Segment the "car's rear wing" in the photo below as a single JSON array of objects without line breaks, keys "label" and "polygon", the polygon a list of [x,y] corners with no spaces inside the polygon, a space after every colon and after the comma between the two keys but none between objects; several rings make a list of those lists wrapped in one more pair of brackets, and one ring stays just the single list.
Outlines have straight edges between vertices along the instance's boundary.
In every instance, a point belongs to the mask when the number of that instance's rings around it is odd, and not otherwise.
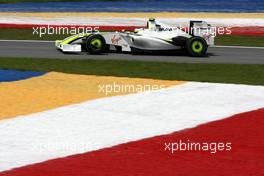
[{"label": "car's rear wing", "polygon": [[204,21],[190,21],[189,30],[189,34],[193,36],[199,36],[205,39],[208,45],[214,45],[214,40],[215,34],[213,29],[210,24],[208,24]]}]

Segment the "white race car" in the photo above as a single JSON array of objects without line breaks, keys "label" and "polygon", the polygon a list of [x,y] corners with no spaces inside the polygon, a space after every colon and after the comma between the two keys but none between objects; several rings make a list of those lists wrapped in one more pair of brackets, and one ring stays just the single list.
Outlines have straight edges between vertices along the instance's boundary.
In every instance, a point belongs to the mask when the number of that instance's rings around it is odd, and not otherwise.
[{"label": "white race car", "polygon": [[86,33],[81,33],[67,38],[63,40],[57,40],[55,44],[57,48],[64,52],[80,52],[85,51],[91,54],[99,54],[107,52],[113,50],[117,52],[140,53],[157,53],[166,52],[166,53],[179,51],[179,49],[184,49],[188,55],[196,57],[201,57],[206,55],[207,50],[208,46],[213,45],[214,41],[213,32],[210,25],[203,21],[190,21],[189,32],[185,32],[176,27],[170,27],[163,24],[157,23],[155,19],[149,19],[147,23],[147,28],[136,29],[134,32],[130,32],[126,31],[122,32],[108,32],[100,33],[96,32]]}]

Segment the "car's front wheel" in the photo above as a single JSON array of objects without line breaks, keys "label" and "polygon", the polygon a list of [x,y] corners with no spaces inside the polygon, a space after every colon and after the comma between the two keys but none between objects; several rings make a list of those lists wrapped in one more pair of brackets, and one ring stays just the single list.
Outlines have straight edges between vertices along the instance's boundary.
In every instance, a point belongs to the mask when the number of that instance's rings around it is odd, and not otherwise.
[{"label": "car's front wheel", "polygon": [[193,57],[202,57],[206,55],[207,50],[208,46],[206,42],[203,38],[195,36],[193,37],[192,37],[187,40],[185,48],[186,48],[188,54]]},{"label": "car's front wheel", "polygon": [[91,54],[100,54],[105,52],[106,48],[106,42],[103,36],[99,34],[92,34],[90,35],[86,38],[85,45],[87,52]]}]

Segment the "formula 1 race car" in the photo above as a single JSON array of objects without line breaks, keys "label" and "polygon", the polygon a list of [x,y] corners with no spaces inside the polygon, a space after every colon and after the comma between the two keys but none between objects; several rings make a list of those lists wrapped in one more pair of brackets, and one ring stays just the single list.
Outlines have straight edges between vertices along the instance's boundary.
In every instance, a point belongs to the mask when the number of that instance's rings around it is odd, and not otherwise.
[{"label": "formula 1 race car", "polygon": [[177,27],[170,27],[163,24],[157,23],[155,19],[149,19],[147,23],[147,28],[135,29],[135,32],[122,31],[124,32],[108,32],[100,33],[98,32],[82,33],[69,37],[63,40],[57,40],[55,44],[57,48],[63,52],[80,52],[85,51],[91,54],[99,54],[108,52],[112,51],[119,52],[140,53],[148,53],[173,52],[177,51],[181,49],[185,50],[188,55],[195,57],[201,57],[206,55],[207,47],[214,44],[214,38],[211,30],[211,26],[203,21],[190,21],[189,32],[185,32]]}]

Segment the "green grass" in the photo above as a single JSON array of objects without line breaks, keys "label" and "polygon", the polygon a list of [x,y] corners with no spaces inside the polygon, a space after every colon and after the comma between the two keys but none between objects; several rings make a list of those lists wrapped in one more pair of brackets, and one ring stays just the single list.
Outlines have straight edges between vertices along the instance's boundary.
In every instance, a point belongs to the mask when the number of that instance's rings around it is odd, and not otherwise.
[{"label": "green grass", "polygon": [[245,46],[253,46],[264,47],[264,36],[238,36],[220,35],[222,36],[217,36],[215,39],[215,43],[218,45],[228,45]]},{"label": "green grass", "polygon": [[69,1],[74,2],[84,2],[99,1],[121,1],[119,0],[0,0],[0,3],[11,3],[26,2],[65,2]]},{"label": "green grass", "polygon": [[0,39],[5,40],[49,40],[53,41],[54,40],[63,39],[70,35],[43,35],[42,37],[38,37],[40,36],[36,34],[33,35],[33,29],[25,29],[7,28],[0,28]]},{"label": "green grass", "polygon": [[[24,29],[6,28],[0,28],[0,39],[11,40],[54,40],[63,39],[70,35],[43,35],[40,39],[39,35],[33,35],[33,29]],[[264,47],[264,36],[237,36],[225,35],[227,36],[221,35],[223,36],[217,36],[215,39],[215,44],[218,45],[228,45],[247,46],[253,46]]]},{"label": "green grass", "polygon": [[74,60],[52,59],[43,59],[21,58],[0,58],[0,69],[16,69],[23,70],[46,71],[54,71],[68,73],[72,73],[94,75],[98,75],[126,77],[149,78],[167,80],[176,80],[197,81],[206,82],[229,83],[243,84],[260,85],[264,85],[264,65],[249,65],[227,64],[189,64],[169,63],[132,61],[121,61],[109,60],[105,61],[93,60]]}]

